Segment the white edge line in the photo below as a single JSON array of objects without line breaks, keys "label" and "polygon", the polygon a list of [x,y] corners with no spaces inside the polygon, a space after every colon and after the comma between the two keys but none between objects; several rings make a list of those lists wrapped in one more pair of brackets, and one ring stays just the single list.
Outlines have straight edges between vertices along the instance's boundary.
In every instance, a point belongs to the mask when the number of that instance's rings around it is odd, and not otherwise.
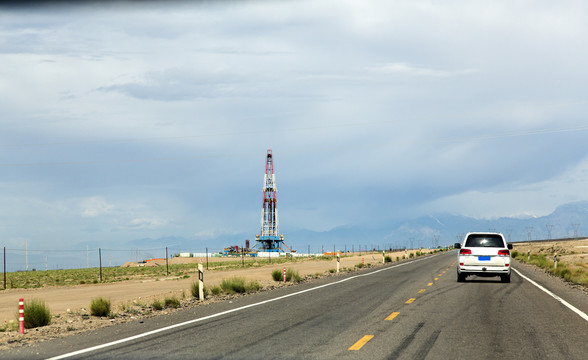
[{"label": "white edge line", "polygon": [[559,302],[564,305],[577,314],[585,320],[588,321],[588,315],[572,305],[560,297],[534,281],[522,274],[517,270],[513,268],[512,268],[518,275],[549,295],[555,299]]},{"label": "white edge line", "polygon": [[357,275],[344,279],[312,288],[274,298],[257,303],[247,305],[237,308],[195,319],[172,325],[125,338],[99,345],[64,354],[49,358],[46,360],[55,360],[62,359],[74,356],[109,347],[137,339],[183,326],[206,320],[253,307],[294,296],[344,282],[349,280],[378,273],[382,271],[385,271],[405,265],[412,264],[416,262],[434,257],[440,255],[438,254],[429,257],[418,259],[388,267],[364,274]]}]

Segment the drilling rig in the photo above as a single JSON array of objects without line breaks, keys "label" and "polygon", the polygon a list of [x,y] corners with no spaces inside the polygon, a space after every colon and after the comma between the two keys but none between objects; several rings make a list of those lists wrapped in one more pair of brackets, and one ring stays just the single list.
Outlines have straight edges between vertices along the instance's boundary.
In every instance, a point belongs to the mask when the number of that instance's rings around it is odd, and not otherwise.
[{"label": "drilling rig", "polygon": [[254,247],[259,247],[259,251],[272,252],[277,252],[284,251],[281,246],[284,245],[288,250],[292,251],[284,242],[284,235],[279,234],[279,225],[277,205],[277,196],[276,198],[277,189],[275,181],[273,157],[272,150],[268,148],[266,159],[266,167],[264,179],[263,196],[263,202],[261,214],[261,232],[255,236],[257,243]]}]

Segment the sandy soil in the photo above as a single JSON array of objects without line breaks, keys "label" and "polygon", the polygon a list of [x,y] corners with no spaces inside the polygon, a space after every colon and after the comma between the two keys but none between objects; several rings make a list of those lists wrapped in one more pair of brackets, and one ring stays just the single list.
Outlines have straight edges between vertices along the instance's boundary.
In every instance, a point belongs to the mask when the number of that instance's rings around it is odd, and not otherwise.
[{"label": "sandy soil", "polygon": [[558,260],[567,265],[580,266],[586,267],[588,264],[588,239],[580,239],[578,240],[557,241],[547,242],[534,242],[514,243],[514,249],[520,253],[527,253],[529,250],[531,254],[544,254],[551,257],[557,253]]},{"label": "sandy soil", "polygon": [[[182,306],[196,306],[197,302],[190,296],[190,286],[197,279],[197,275],[184,279],[170,277],[159,281],[151,280],[131,280],[117,283],[80,285],[69,287],[52,287],[32,289],[9,289],[0,291],[0,326],[15,320],[18,307],[18,298],[30,299],[35,298],[44,301],[54,316],[52,324],[46,327],[30,330],[23,336],[14,331],[0,332],[0,349],[10,346],[61,336],[89,329],[127,321],[137,318],[174,311],[169,309],[154,313],[149,306],[155,299],[163,300],[164,297],[176,296],[184,300]],[[297,270],[302,277],[313,276],[325,276],[332,269],[336,269],[336,260],[325,261],[313,260],[242,269],[221,271],[204,271],[205,285],[209,288],[220,283],[222,279],[238,276],[257,281],[266,289],[284,285],[273,281],[271,275],[272,270],[285,267]],[[113,312],[118,312],[124,306],[136,309],[137,313],[123,314],[113,319],[89,317],[87,310],[92,300],[101,296],[111,300]],[[341,257],[340,269],[352,268],[363,260],[366,265],[377,266],[382,264],[382,253]],[[401,259],[404,252],[387,254],[395,260],[398,255]],[[180,261],[199,261],[199,259],[186,259]],[[222,301],[223,297],[206,301]]]}]

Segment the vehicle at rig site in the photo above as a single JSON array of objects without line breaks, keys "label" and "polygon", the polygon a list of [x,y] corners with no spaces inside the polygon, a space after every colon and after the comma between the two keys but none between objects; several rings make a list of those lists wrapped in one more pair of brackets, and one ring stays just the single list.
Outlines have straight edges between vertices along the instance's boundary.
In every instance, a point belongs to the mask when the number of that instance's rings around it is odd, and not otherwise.
[{"label": "vehicle at rig site", "polygon": [[469,233],[465,236],[462,244],[456,243],[454,248],[459,249],[457,265],[457,282],[464,282],[467,276],[473,275],[483,277],[493,277],[500,276],[502,282],[510,283],[511,267],[510,249],[512,249],[512,244],[508,244],[501,233],[487,233],[478,232],[474,233]]}]

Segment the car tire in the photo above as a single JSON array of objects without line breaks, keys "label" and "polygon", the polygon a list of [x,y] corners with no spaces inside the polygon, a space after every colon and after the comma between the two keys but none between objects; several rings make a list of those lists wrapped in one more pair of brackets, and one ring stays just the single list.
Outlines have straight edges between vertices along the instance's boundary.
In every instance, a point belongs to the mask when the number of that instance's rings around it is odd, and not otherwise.
[{"label": "car tire", "polygon": [[463,274],[458,273],[457,276],[457,282],[465,282],[465,280],[466,276]]},{"label": "car tire", "polygon": [[501,282],[506,283],[510,283],[510,274],[506,275],[501,275]]}]

